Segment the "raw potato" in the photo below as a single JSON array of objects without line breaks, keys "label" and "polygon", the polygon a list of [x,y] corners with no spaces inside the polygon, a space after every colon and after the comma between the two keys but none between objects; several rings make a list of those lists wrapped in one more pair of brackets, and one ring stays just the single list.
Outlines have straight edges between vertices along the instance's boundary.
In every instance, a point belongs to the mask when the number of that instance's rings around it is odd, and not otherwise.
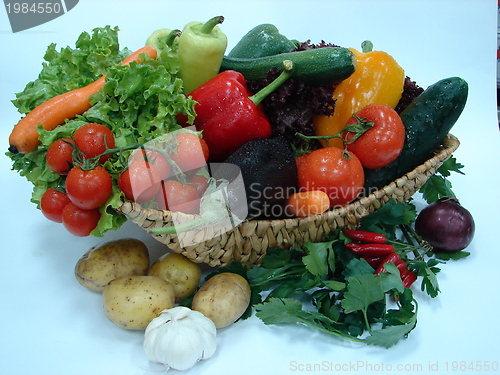
[{"label": "raw potato", "polygon": [[245,311],[250,303],[251,291],[247,280],[238,274],[226,272],[218,274],[212,277],[204,283],[194,297],[192,303],[192,309],[200,312],[213,321],[217,328],[223,328],[235,322]]},{"label": "raw potato", "polygon": [[80,284],[93,291],[102,292],[107,284],[111,281],[121,276],[146,275],[149,267],[149,255],[147,247],[141,240],[130,238],[105,242],[92,248],[80,258],[75,267],[75,275]]},{"label": "raw potato", "polygon": [[169,309],[174,307],[174,291],[172,285],[165,280],[154,276],[125,276],[113,280],[106,286],[103,292],[104,311],[107,318],[120,327],[129,330],[144,330],[151,321],[159,315],[165,309]]},{"label": "raw potato", "polygon": [[148,275],[160,277],[171,283],[174,289],[176,302],[179,302],[192,295],[195,291],[199,283],[201,276],[201,269],[199,265],[193,262],[181,254],[172,252],[165,255],[160,258],[152,264],[149,270]]}]

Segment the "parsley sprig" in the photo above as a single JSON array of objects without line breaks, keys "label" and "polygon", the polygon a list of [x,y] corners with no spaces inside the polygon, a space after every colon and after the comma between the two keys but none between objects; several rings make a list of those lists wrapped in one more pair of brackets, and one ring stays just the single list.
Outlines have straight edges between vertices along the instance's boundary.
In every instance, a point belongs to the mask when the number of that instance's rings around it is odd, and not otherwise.
[{"label": "parsley sprig", "polygon": [[[409,333],[416,325],[416,303],[413,298],[411,290],[404,288],[397,268],[392,264],[385,266],[388,272],[377,276],[365,260],[358,259],[344,246],[345,238],[340,232],[331,235],[331,240],[318,243],[306,243],[303,248],[290,250],[272,249],[264,259],[262,265],[248,270],[247,276],[254,291],[263,296],[260,302],[254,305],[256,315],[266,324],[291,323],[301,323],[347,340],[386,347],[392,346]],[[394,308],[388,308],[391,299],[396,300]]]},{"label": "parsley sprig", "polygon": [[429,203],[436,201],[441,198],[448,196],[456,197],[453,191],[451,182],[447,179],[451,174],[452,171],[463,175],[464,173],[461,169],[465,166],[455,160],[457,158],[451,157],[445,161],[441,167],[437,170],[435,174],[431,176],[420,190],[424,199]]}]

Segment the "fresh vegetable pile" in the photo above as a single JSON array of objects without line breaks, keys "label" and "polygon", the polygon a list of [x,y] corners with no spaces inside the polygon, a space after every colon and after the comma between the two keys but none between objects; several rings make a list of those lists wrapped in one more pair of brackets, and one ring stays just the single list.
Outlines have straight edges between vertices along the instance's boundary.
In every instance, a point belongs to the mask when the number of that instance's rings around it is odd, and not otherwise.
[{"label": "fresh vegetable pile", "polygon": [[[60,223],[75,236],[100,236],[121,226],[127,219],[119,210],[124,201],[134,201],[145,207],[197,215],[194,219],[172,227],[151,229],[152,234],[172,234],[220,224],[229,200],[231,224],[253,219],[275,219],[305,217],[341,207],[390,183],[429,159],[457,121],[467,101],[468,84],[459,77],[444,78],[424,90],[411,80],[393,57],[364,41],[361,51],[328,43],[315,44],[290,40],[270,24],[258,25],[247,33],[226,55],[227,37],[219,27],[224,17],[214,17],[205,23],[191,22],[181,30],[160,29],[151,34],[144,46],[132,53],[118,44],[118,28],[105,27],[81,34],[74,48],[48,46],[41,74],[12,101],[23,116],[11,133],[8,153],[16,170],[34,185],[32,200],[49,220]],[[422,291],[434,298],[440,293],[436,275],[445,261],[464,258],[475,231],[472,216],[455,198],[447,177],[463,167],[451,156],[419,191],[429,204],[419,215],[412,202],[396,203],[392,200],[364,219],[357,230],[340,229],[329,234],[323,243],[307,242],[302,248],[270,248],[261,265],[249,268],[238,263],[216,270],[201,287],[199,267],[176,253],[149,266],[149,254],[142,244],[130,240],[89,250],[74,270],[81,285],[102,293],[107,317],[123,329],[146,329],[145,349],[151,359],[182,370],[213,354],[216,331],[253,312],[267,324],[302,323],[348,340],[389,348],[416,328],[418,307],[411,288],[419,278]],[[202,340],[196,345],[181,343],[183,358],[172,362],[169,351],[175,351],[168,337],[181,337],[186,329]],[[228,183],[236,168],[243,178],[243,187]],[[132,295],[140,302],[135,310],[126,304]]]},{"label": "fresh vegetable pile", "polygon": [[[323,42],[317,45],[289,40],[270,24],[255,26],[226,56],[227,38],[217,25],[223,22],[223,17],[215,17],[206,23],[191,22],[182,30],[159,29],[149,37],[145,46],[133,53],[118,46],[117,28],[104,27],[81,35],[74,49],[67,47],[57,52],[54,44],[48,47],[45,63],[38,79],[28,84],[13,102],[24,116],[12,130],[8,155],[13,159],[13,167],[35,185],[32,200],[50,220],[61,223],[76,236],[101,236],[107,231],[116,229],[127,219],[118,211],[123,201],[132,200],[149,207],[194,214],[211,211],[215,207],[200,207],[203,195],[210,182],[206,161],[236,164],[242,172],[248,211],[239,215],[239,219],[303,217],[347,204],[401,176],[429,158],[460,115],[467,97],[467,83],[458,77],[442,80],[424,91],[408,78],[397,62],[386,52],[373,50],[371,43],[365,41],[362,52]],[[173,132],[186,133],[160,141],[153,141]],[[198,159],[190,166],[181,160]],[[199,219],[200,226],[215,222]],[[239,199],[237,194],[228,194],[229,199]],[[221,169],[218,181],[226,177]]]}]

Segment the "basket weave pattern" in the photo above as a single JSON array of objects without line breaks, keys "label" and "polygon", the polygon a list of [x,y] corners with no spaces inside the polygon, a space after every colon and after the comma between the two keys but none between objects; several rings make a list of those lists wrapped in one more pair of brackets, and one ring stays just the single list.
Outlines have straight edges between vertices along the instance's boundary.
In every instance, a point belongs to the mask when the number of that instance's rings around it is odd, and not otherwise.
[{"label": "basket weave pattern", "polygon": [[[443,140],[441,147],[436,150],[434,156],[407,174],[371,194],[345,206],[331,210],[325,213],[304,218],[296,218],[280,220],[254,220],[246,221],[229,231],[218,234],[216,228],[204,228],[194,234],[192,239],[193,245],[181,247],[177,235],[152,235],[156,240],[167,245],[170,249],[183,255],[195,262],[208,264],[212,266],[223,266],[235,261],[248,265],[259,264],[269,247],[286,247],[301,246],[308,241],[321,241],[327,233],[342,227],[355,228],[361,219],[378,209],[391,198],[398,202],[404,202],[411,198],[420,188],[452,154],[458,148],[460,143],[457,138],[450,134]],[[165,210],[158,210],[142,208],[140,204],[133,202],[124,202],[119,210],[132,221],[147,231],[151,228],[169,226],[173,225],[172,212]],[[186,221],[195,216],[182,214]]]}]

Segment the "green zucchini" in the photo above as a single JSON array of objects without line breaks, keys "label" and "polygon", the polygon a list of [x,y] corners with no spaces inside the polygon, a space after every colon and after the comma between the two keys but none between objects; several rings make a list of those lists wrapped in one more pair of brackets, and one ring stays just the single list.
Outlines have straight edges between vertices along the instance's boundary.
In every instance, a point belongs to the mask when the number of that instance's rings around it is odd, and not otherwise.
[{"label": "green zucchini", "polygon": [[227,56],[231,58],[257,58],[265,56],[269,56],[278,54],[288,52],[296,48],[296,44],[285,36],[279,33],[279,30],[273,24],[263,24],[256,26],[245,35],[239,41],[228,54]]},{"label": "green zucchini", "polygon": [[246,79],[251,80],[260,80],[265,78],[271,68],[276,68],[281,69],[283,60],[291,60],[294,64],[294,69],[292,75],[294,79],[301,80],[308,84],[315,85],[337,83],[347,78],[355,71],[356,65],[356,60],[353,54],[349,49],[342,47],[324,47],[322,48],[312,49],[301,51],[291,52],[251,59],[245,58],[232,58],[225,56],[222,62],[221,71],[228,70],[234,70],[243,74]]},{"label": "green zucchini", "polygon": [[406,137],[403,149],[399,157],[387,166],[376,170],[365,170],[365,191],[370,192],[374,187],[378,189],[409,172],[430,158],[435,150],[450,131],[460,116],[465,106],[468,95],[468,83],[460,77],[450,77],[439,81],[430,86],[411,103],[400,115],[406,130]]}]

